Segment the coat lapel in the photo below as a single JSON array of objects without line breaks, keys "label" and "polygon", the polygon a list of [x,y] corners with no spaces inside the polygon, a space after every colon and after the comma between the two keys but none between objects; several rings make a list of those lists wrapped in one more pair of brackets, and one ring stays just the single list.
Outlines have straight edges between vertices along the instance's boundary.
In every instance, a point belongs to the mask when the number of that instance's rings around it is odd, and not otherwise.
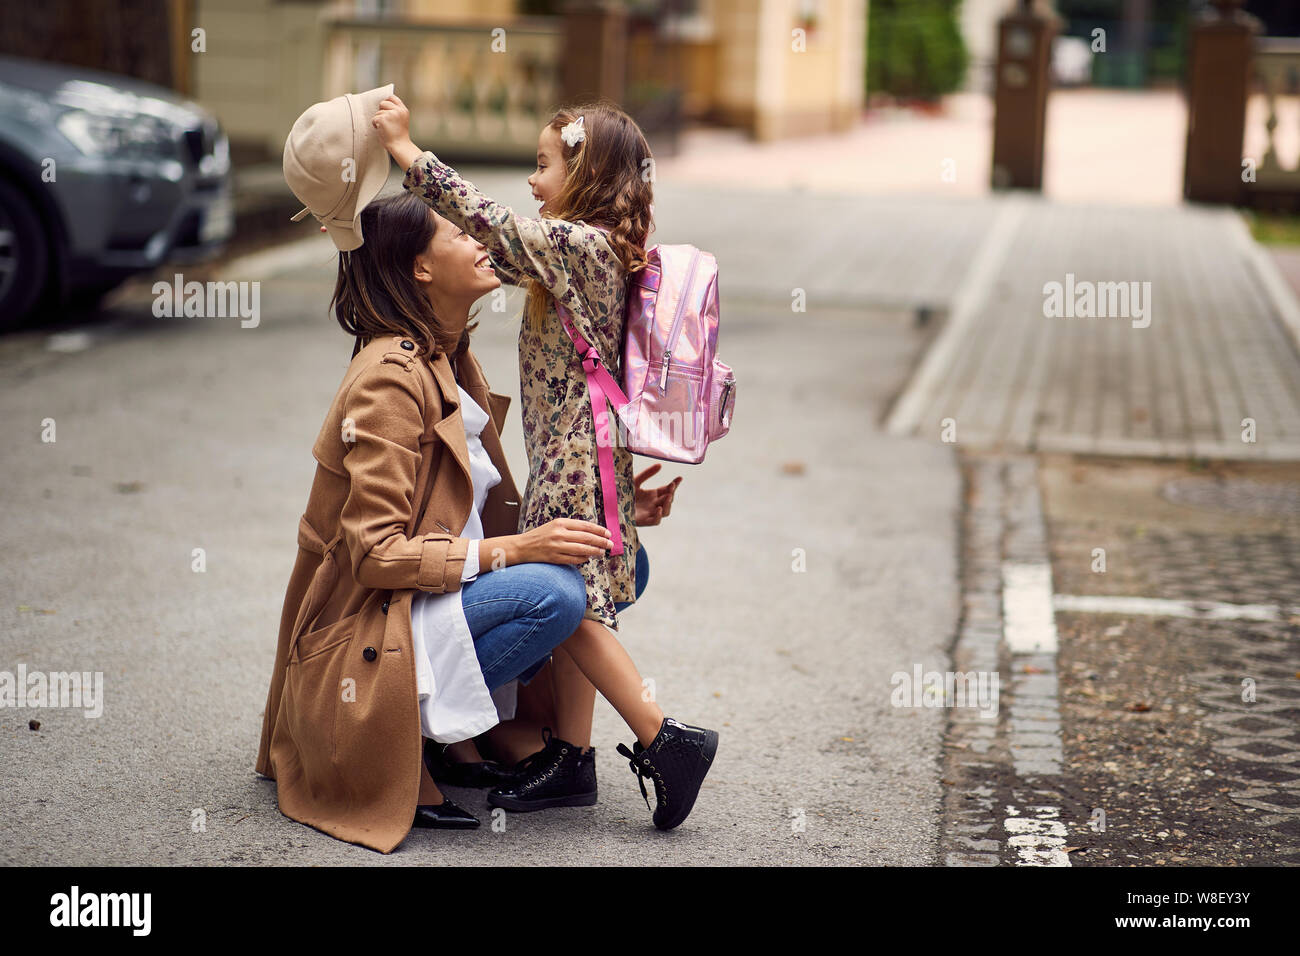
[{"label": "coat lapel", "polygon": [[430,364],[442,396],[444,416],[433,429],[461,468],[467,486],[472,487],[467,446],[459,393],[449,361],[444,351]]},{"label": "coat lapel", "polygon": [[487,385],[477,361],[467,353],[461,358],[460,369],[461,381],[465,390],[490,417],[492,428],[485,427],[480,438],[490,457],[500,470],[500,462],[505,459],[499,440],[499,436],[510,401],[510,396],[489,392]]}]

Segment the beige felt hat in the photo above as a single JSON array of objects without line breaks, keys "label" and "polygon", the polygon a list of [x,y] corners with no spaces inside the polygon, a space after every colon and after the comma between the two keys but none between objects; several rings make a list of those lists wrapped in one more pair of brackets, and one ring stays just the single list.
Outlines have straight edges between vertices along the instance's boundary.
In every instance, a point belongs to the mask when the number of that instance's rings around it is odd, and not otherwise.
[{"label": "beige felt hat", "polygon": [[392,83],[363,93],[343,95],[311,106],[295,122],[286,141],[283,158],[284,177],[292,192],[306,207],[291,218],[297,222],[310,213],[323,225],[339,250],[350,252],[363,244],[360,212],[383,188],[389,173],[389,157],[370,121],[384,99],[394,92]]}]

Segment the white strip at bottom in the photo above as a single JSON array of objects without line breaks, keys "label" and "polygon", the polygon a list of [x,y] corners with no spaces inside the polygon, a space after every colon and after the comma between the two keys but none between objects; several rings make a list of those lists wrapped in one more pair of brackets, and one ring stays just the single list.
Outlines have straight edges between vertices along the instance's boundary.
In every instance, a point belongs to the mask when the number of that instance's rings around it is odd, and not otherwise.
[{"label": "white strip at bottom", "polygon": [[[1046,734],[1028,733],[1013,727],[1009,732],[1008,743],[1017,775],[1023,778],[1060,775],[1062,760],[1055,660],[1058,644],[1050,563],[1042,562],[1002,562],[1003,639],[1012,656],[1012,670],[1019,674],[1018,661],[1035,661],[1049,672],[1036,677],[1013,676],[1011,715],[1013,726],[1031,716],[1049,730]],[[1022,815],[1020,807],[1008,806],[1002,824],[1008,846],[1016,852],[1016,865],[1027,866],[1070,867],[1071,863],[1066,849],[1068,830],[1057,806],[1033,806],[1033,816]],[[1050,680],[1050,684],[1030,690],[1030,682]],[[1053,738],[1046,746],[1038,738],[1044,736]],[[1051,665],[1043,664],[1050,655]]]},{"label": "white strip at bottom", "polygon": [[1010,835],[1007,842],[1017,852],[1017,865],[1055,867],[1072,867],[1069,855],[1065,850],[1068,840],[1068,829],[1060,817],[1060,808],[1049,806],[1038,806],[1023,808],[1033,815],[1021,815],[1020,808],[1009,806],[1005,809],[1008,815],[1004,822],[1004,829]]},{"label": "white strip at bottom", "polygon": [[1026,564],[1007,562],[1002,565],[1004,638],[1011,653],[1056,653],[1058,645],[1054,614],[1050,564],[1042,563]]},{"label": "white strip at bottom", "polygon": [[1052,598],[1055,611],[1093,613],[1165,616],[1209,620],[1246,620],[1268,622],[1284,621],[1300,613],[1300,608],[1275,605],[1248,605],[1206,601],[1192,601],[1123,596],[1058,595]]}]

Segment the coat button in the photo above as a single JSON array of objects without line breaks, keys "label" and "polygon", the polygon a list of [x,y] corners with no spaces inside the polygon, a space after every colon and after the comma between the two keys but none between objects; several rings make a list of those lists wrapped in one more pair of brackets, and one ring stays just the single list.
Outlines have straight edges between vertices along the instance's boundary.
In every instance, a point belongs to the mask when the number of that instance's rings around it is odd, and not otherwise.
[{"label": "coat button", "polygon": [[410,351],[414,350],[415,347],[412,341],[407,340],[403,340],[400,344],[403,349]]},{"label": "coat button", "polygon": [[376,649],[372,646],[368,646],[363,651],[363,657],[368,662],[372,662],[376,659],[377,655]]},{"label": "coat button", "polygon": [[390,604],[390,600],[385,600],[382,605],[381,609],[384,614],[387,614],[389,609]]}]

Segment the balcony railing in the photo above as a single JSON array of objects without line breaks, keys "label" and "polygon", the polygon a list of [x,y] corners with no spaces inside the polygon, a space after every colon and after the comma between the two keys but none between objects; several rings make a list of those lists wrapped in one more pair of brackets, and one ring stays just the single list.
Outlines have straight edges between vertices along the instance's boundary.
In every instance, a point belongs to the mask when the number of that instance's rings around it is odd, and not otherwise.
[{"label": "balcony railing", "polygon": [[1256,41],[1254,68],[1260,92],[1248,102],[1246,155],[1259,157],[1254,183],[1246,182],[1255,191],[1275,193],[1300,193],[1300,40],[1289,38],[1261,38]]},{"label": "balcony railing", "polygon": [[[516,162],[535,158],[538,133],[560,103],[560,65],[564,31],[559,20],[551,18],[520,18],[502,23],[441,25],[377,20],[341,20],[329,23],[326,38],[326,98],[350,91],[370,89],[390,82],[411,111],[412,138],[445,156]],[[494,41],[505,44],[505,52],[494,52]]]}]

